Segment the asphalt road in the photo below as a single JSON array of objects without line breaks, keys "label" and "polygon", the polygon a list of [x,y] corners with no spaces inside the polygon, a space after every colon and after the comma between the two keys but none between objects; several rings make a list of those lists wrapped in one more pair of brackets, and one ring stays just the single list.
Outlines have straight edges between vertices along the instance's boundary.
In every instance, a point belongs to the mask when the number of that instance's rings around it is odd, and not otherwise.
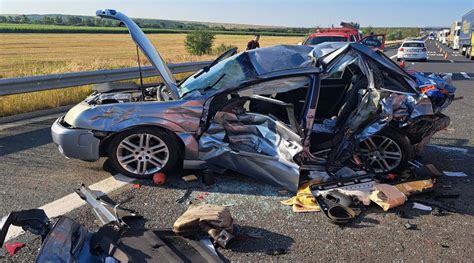
[{"label": "asphalt road", "polygon": [[[203,199],[212,204],[231,204],[230,209],[236,222],[244,232],[259,229],[263,235],[263,239],[238,240],[228,249],[218,249],[223,259],[233,261],[378,261],[382,260],[411,261],[452,261],[469,262],[474,258],[473,241],[474,187],[474,128],[471,122],[474,118],[472,107],[474,99],[474,61],[469,61],[444,47],[439,48],[434,42],[428,41],[429,61],[407,63],[411,69],[426,72],[440,72],[453,73],[454,84],[457,88],[456,99],[445,113],[451,117],[451,125],[448,129],[437,134],[426,149],[422,159],[426,163],[434,163],[440,170],[465,172],[469,177],[443,177],[435,194],[459,194],[458,198],[447,200],[448,205],[453,205],[459,212],[439,216],[411,208],[410,204],[404,205],[408,218],[400,218],[394,211],[384,212],[379,207],[371,206],[349,227],[341,228],[329,223],[321,213],[294,214],[291,209],[278,203],[291,195],[279,193],[280,189],[237,174],[230,174],[217,177],[215,186],[206,187],[199,181],[185,183],[178,176],[169,177],[165,186],[157,187],[146,181],[140,181],[141,187],[135,189],[130,184],[110,194],[110,198],[121,201],[132,195],[134,199],[126,206],[135,209],[147,219],[142,223],[147,227],[170,229],[178,216],[186,210],[187,203],[179,204],[175,201],[190,189],[192,199],[204,193],[210,193]],[[88,163],[63,158],[52,143],[49,132],[53,119],[34,123],[0,130],[0,216],[6,215],[9,211],[38,207],[68,194],[82,183],[89,185],[111,176],[102,170],[103,161]],[[32,262],[40,243],[29,233],[16,239],[28,243],[15,257],[7,256],[5,250],[0,249],[0,261],[13,262]],[[92,229],[96,228],[91,211],[86,207],[82,207],[67,214]],[[267,249],[285,248],[286,254],[275,256],[266,255]],[[404,226],[408,221],[417,225],[417,230],[406,230]],[[448,51],[448,59],[444,60],[444,51]],[[471,80],[460,73],[464,71]],[[387,50],[388,56],[395,50]]]}]

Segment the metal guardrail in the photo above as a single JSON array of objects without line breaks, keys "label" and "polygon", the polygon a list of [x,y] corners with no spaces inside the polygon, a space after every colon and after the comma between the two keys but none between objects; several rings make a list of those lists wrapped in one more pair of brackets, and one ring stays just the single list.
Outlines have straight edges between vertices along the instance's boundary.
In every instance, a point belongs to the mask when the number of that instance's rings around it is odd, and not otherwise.
[{"label": "metal guardrail", "polygon": [[[39,91],[72,87],[92,84],[117,81],[133,79],[139,78],[139,71],[138,67],[133,67],[129,68],[111,69],[104,70],[90,71],[69,73],[46,75],[26,77],[0,79],[0,96],[18,94]],[[200,62],[191,62],[172,64],[168,65],[172,73],[183,73],[196,71],[210,64],[210,61],[202,61]],[[142,73],[143,77],[151,77],[159,75],[152,66],[142,67]]]}]

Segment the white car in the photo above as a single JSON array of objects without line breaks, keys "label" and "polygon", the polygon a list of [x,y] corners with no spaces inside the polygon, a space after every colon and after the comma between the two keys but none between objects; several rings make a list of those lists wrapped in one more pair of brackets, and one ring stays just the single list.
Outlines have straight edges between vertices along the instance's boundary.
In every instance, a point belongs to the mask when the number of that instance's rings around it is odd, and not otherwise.
[{"label": "white car", "polygon": [[426,61],[427,59],[427,50],[424,41],[414,40],[407,40],[409,41],[404,41],[400,47],[397,52],[397,60],[417,60]]}]

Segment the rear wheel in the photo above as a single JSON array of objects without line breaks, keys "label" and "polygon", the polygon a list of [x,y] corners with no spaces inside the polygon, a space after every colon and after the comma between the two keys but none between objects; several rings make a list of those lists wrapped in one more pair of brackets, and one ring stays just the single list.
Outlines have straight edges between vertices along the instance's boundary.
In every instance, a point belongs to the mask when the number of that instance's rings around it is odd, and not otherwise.
[{"label": "rear wheel", "polygon": [[165,172],[169,171],[177,165],[180,158],[180,153],[179,146],[175,138],[159,128],[147,127],[140,127],[131,129],[118,134],[111,140],[109,151],[109,157],[114,168],[121,173],[128,176],[136,178],[151,178],[155,172]]},{"label": "rear wheel", "polygon": [[360,144],[360,152],[368,163],[376,173],[384,174],[398,172],[406,168],[412,155],[412,146],[410,141],[407,137],[392,129],[388,128],[383,130],[379,133],[367,139]]}]

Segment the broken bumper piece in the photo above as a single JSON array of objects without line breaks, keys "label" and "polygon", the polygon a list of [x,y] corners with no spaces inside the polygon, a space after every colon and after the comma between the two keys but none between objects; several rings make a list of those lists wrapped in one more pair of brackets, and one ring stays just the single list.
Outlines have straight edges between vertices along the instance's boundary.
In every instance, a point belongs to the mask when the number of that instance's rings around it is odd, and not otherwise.
[{"label": "broken bumper piece", "polygon": [[62,123],[63,116],[55,121],[51,129],[53,142],[57,145],[59,150],[65,157],[83,160],[86,161],[95,161],[99,159],[99,148],[100,140],[94,136],[90,130],[65,127]]}]

